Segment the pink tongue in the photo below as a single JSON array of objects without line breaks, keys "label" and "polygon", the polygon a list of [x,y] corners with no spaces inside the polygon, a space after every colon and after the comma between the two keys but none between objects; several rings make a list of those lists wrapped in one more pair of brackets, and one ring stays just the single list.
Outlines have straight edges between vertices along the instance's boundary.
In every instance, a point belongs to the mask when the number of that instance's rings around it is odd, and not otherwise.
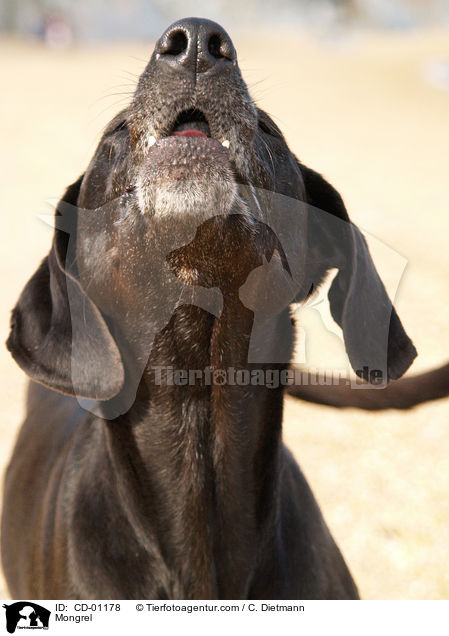
[{"label": "pink tongue", "polygon": [[178,131],[174,131],[171,136],[191,136],[206,137],[208,136],[204,133],[198,130],[192,129],[187,129],[189,130]]}]

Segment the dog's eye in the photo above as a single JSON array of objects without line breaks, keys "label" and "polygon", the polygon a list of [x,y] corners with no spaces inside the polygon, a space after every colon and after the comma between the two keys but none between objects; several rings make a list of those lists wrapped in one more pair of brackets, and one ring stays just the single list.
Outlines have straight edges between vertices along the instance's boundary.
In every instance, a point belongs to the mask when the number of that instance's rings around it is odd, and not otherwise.
[{"label": "dog's eye", "polygon": [[122,120],[112,131],[110,131],[109,135],[111,135],[111,136],[120,131],[126,129],[127,123],[127,121],[126,120]]},{"label": "dog's eye", "polygon": [[258,120],[258,125],[261,131],[266,134],[270,136],[275,138],[279,138],[279,135],[275,128],[271,127],[266,123],[262,120]]},{"label": "dog's eye", "polygon": [[264,133],[268,134],[272,134],[272,132],[268,127],[263,121],[259,120],[258,125],[259,123],[259,127]]}]

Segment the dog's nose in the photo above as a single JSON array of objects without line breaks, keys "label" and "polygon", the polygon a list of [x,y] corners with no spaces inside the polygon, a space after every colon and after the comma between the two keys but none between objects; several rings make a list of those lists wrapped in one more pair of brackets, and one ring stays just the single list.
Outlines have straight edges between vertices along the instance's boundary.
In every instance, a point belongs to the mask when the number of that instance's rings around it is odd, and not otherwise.
[{"label": "dog's nose", "polygon": [[187,18],[176,22],[169,27],[157,42],[155,50],[158,59],[169,63],[172,68],[186,69],[194,73],[200,73],[212,70],[218,70],[236,62],[236,52],[230,38],[224,29],[216,23],[207,19]]}]

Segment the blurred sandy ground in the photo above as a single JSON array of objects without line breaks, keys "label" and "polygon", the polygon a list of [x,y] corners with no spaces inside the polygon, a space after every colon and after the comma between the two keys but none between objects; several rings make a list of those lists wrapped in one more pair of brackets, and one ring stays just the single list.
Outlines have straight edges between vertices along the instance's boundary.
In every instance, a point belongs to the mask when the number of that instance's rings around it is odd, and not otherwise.
[{"label": "blurred sandy ground", "polygon": [[[449,355],[449,293],[448,204],[449,92],[428,84],[422,71],[434,59],[449,59],[449,33],[439,31],[390,35],[368,35],[325,42],[281,33],[234,37],[242,70],[258,103],[275,117],[293,149],[305,163],[322,172],[340,191],[356,224],[405,257],[409,263],[397,295],[397,308],[421,355],[412,368],[417,372],[442,363]],[[448,401],[425,405],[409,413],[368,414],[353,410],[343,412],[286,400],[285,438],[295,453],[323,509],[324,515],[345,555],[364,599],[449,598]],[[54,53],[36,45],[3,40],[0,44],[2,95],[0,104],[1,300],[0,327],[3,341],[7,336],[9,313],[20,291],[49,247],[52,231],[38,219],[38,214],[51,212],[47,201],[54,199],[86,168],[102,128],[125,101],[151,52],[152,45],[107,46]],[[4,348],[0,348],[1,384],[0,463],[5,466],[23,413],[24,377]],[[301,312],[307,331],[307,361],[310,366],[344,368],[347,363],[340,340],[324,329],[314,309]],[[378,265],[393,294],[388,259]]]}]

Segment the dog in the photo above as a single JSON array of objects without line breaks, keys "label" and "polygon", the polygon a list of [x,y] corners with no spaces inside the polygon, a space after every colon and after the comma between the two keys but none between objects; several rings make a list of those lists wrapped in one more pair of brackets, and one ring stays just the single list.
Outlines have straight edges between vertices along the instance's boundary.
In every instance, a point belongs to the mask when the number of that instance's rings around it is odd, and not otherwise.
[{"label": "dog", "polygon": [[110,122],[85,173],[69,187],[57,207],[53,248],[27,284],[12,314],[8,347],[17,363],[30,377],[26,418],[6,474],[2,526],[2,559],[10,592],[13,598],[66,599],[357,599],[357,588],[302,473],[282,441],[283,384],[269,387],[265,379],[276,371],[288,381],[294,334],[289,305],[306,299],[332,269],[338,271],[328,292],[332,315],[342,328],[348,357],[357,374],[375,385],[402,376],[417,355],[378,276],[363,236],[350,220],[340,195],[323,177],[295,159],[274,121],[254,104],[240,73],[232,40],[217,23],[192,17],[172,24],[160,38],[129,105]]}]

